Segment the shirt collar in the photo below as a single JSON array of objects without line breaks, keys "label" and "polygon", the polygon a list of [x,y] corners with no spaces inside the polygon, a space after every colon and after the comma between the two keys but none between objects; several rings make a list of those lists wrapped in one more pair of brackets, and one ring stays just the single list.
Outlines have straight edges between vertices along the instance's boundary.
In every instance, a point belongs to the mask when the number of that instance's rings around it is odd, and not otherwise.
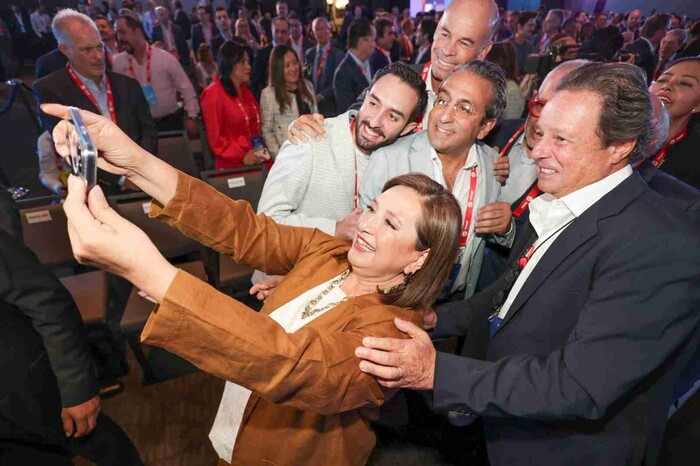
[{"label": "shirt collar", "polygon": [[428,73],[426,77],[426,89],[429,94],[431,93],[436,94],[436,92],[432,87],[432,65],[428,68]]},{"label": "shirt collar", "polygon": [[[584,212],[621,183],[634,172],[628,164],[627,166],[600,180],[562,197],[559,200],[577,217],[581,216]],[[538,198],[532,201],[531,206],[536,208],[541,203],[552,203],[557,199],[547,192]]]},{"label": "shirt collar", "polygon": [[92,86],[97,87],[101,92],[104,88],[104,77],[105,75],[103,74],[99,84],[95,83],[96,82],[84,76],[77,71],[75,67],[72,67],[76,75],[82,81],[84,85],[88,86]]},{"label": "shirt collar", "polygon": [[326,44],[322,46],[317,44],[317,50],[320,49],[324,54],[330,45],[330,39]]},{"label": "shirt collar", "polygon": [[656,47],[653,44],[649,39],[645,37],[640,37],[645,41],[646,41],[650,48],[653,55],[656,51]]},{"label": "shirt collar", "polygon": [[353,59],[358,65],[363,66],[366,64],[367,60],[363,62],[364,61],[360,61],[358,57],[350,50],[348,50],[348,52]]},{"label": "shirt collar", "polygon": [[[467,158],[464,165],[460,170],[470,169],[474,166],[478,166],[478,151],[476,141],[470,148],[468,152]],[[437,154],[436,150],[431,146],[430,151],[432,161],[437,164],[442,168],[442,163],[440,159]]]}]

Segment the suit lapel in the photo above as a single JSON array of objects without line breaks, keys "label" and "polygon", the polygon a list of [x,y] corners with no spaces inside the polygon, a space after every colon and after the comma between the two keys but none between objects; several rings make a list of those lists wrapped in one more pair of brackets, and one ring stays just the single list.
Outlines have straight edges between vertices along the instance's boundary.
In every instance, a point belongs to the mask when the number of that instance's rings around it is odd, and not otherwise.
[{"label": "suit lapel", "polygon": [[633,173],[619,185],[572,222],[555,240],[539,261],[519,292],[502,323],[493,336],[500,332],[507,324],[522,308],[527,301],[540,287],[546,279],[554,273],[561,263],[565,260],[575,251],[596,235],[598,231],[597,225],[601,219],[617,214],[629,203],[648,189],[638,173]]}]

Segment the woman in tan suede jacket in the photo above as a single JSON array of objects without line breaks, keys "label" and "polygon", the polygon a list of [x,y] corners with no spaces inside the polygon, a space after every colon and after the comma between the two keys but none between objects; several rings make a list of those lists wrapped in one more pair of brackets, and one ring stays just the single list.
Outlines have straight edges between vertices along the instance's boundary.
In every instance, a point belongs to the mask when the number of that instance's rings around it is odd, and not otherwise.
[{"label": "woman in tan suede jacket", "polygon": [[[72,176],[65,206],[74,253],[80,262],[91,263],[125,278],[159,302],[142,333],[143,341],[183,356],[202,369],[229,381],[211,437],[222,464],[331,465],[358,465],[366,463],[376,441],[368,421],[377,418],[378,408],[393,392],[360,370],[354,352],[365,336],[404,338],[393,322],[396,317],[419,324],[423,318],[420,310],[428,307],[441,290],[454,261],[460,228],[460,212],[456,200],[443,187],[422,175],[406,175],[389,181],[384,191],[361,218],[354,242],[342,241],[317,230],[279,225],[263,215],[257,216],[245,201],[233,201],[200,181],[183,174],[139,148],[109,120],[85,111],[81,112],[104,159],[100,166],[114,173],[121,174],[155,198],[149,215],[159,218],[199,242],[252,267],[286,277],[259,314],[167,262],[143,232],[110,209],[98,188],[93,188],[87,196],[82,181]],[[70,123],[61,122],[54,133],[58,152],[65,157],[67,149],[64,139]],[[48,104],[42,110],[56,116],[67,117],[66,107]]]}]

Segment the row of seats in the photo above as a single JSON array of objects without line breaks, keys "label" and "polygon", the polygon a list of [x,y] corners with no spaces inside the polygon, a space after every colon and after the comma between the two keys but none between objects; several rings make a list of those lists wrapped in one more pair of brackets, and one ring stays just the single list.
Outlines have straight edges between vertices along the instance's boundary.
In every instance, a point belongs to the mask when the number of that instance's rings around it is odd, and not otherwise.
[{"label": "row of seats", "polygon": [[[90,270],[76,274],[81,269],[73,256],[67,231],[67,222],[60,197],[48,197],[20,202],[20,210],[24,243],[35,252],[42,264],[56,269],[63,268],[64,274],[61,280],[75,300],[87,329],[100,332],[108,342],[116,348],[116,340],[107,324],[111,290],[108,274],[100,270]],[[107,198],[110,205],[122,216],[142,229],[154,243],[161,253],[179,267],[224,292],[236,296],[246,293],[250,285],[251,269],[198,244],[162,222],[149,217],[150,198],[143,193],[130,193]],[[224,170],[207,170],[199,172],[185,132],[159,134],[159,157],[184,172],[200,178],[230,198],[247,200],[256,209],[267,175],[267,166],[260,165]],[[139,343],[139,336],[155,304],[138,295],[138,290],[132,288],[121,313],[120,327],[143,369],[145,385],[160,380],[150,366],[147,354],[150,350]]]}]

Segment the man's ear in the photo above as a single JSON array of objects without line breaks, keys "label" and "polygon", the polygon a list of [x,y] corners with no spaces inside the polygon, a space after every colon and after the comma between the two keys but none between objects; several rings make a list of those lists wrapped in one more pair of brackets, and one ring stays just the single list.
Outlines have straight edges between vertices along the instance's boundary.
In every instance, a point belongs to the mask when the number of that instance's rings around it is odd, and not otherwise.
[{"label": "man's ear", "polygon": [[487,136],[497,123],[497,119],[493,118],[492,118],[490,119],[489,119],[483,124],[481,129],[477,135],[477,139],[481,140]]},{"label": "man's ear", "polygon": [[485,47],[483,47],[478,56],[479,61],[480,60],[485,60],[486,57],[494,44],[491,40]]},{"label": "man's ear", "polygon": [[410,133],[417,127],[417,123],[415,122],[411,122],[406,125],[402,131],[401,130],[400,136],[404,136]]},{"label": "man's ear", "polygon": [[67,58],[70,58],[68,54],[68,50],[65,44],[59,44],[58,47],[59,51],[64,54]]},{"label": "man's ear", "polygon": [[635,147],[638,142],[637,140],[628,141],[619,143],[611,144],[609,148],[611,158],[611,162],[615,165],[622,162],[631,154]]},{"label": "man's ear", "polygon": [[430,249],[425,249],[427,250],[421,252],[419,256],[411,263],[404,268],[404,273],[407,275],[413,274],[420,270],[426,261],[430,251]]}]

